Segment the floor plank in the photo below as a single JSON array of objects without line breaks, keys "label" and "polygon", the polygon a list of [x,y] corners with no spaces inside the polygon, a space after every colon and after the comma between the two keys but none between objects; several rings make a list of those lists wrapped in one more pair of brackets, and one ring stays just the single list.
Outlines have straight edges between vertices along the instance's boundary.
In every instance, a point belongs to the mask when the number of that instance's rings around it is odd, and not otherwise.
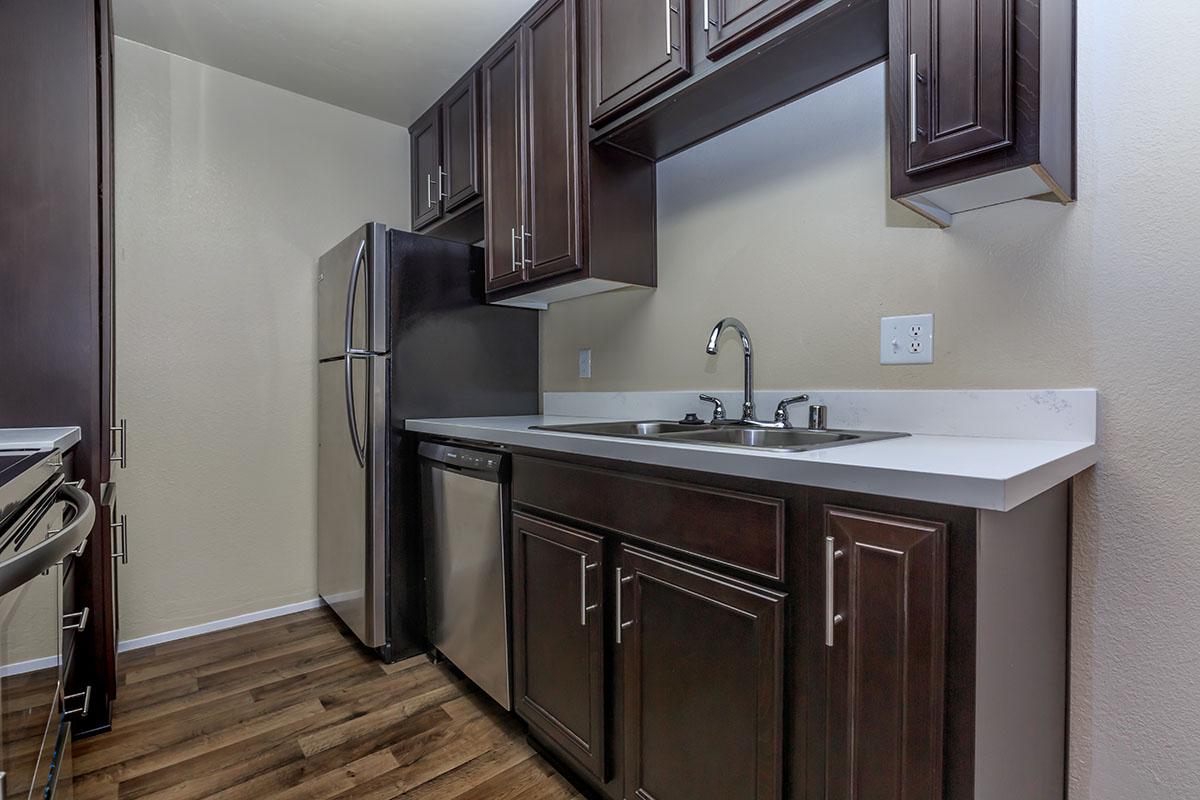
[{"label": "floor plank", "polygon": [[571,800],[581,796],[527,744],[520,724],[445,665],[434,665],[421,655],[387,666],[362,649],[329,611],[318,609],[124,654],[112,732],[75,743],[75,796],[81,800],[195,800],[202,797],[223,800],[422,800]]}]

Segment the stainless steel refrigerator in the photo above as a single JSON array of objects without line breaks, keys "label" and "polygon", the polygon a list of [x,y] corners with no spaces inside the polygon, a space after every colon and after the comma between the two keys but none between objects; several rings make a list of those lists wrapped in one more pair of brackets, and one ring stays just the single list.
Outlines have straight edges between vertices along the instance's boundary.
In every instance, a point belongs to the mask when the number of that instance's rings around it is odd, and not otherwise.
[{"label": "stainless steel refrigerator", "polygon": [[483,304],[483,251],[475,247],[399,231],[370,222],[320,259],[318,283],[319,441],[318,468],[318,581],[320,595],[364,644],[391,661],[419,652],[427,646],[417,439],[405,431],[405,420],[414,418],[535,414],[538,408],[538,321],[536,311]]}]

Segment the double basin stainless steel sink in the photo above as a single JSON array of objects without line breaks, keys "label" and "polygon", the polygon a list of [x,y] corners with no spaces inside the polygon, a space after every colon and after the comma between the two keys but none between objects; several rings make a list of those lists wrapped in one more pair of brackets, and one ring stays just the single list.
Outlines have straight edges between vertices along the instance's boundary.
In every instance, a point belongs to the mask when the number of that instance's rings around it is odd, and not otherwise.
[{"label": "double basin stainless steel sink", "polygon": [[904,433],[757,427],[733,423],[720,425],[692,424],[664,421],[636,421],[538,426],[532,426],[536,430],[659,441],[683,444],[711,445],[786,452],[798,452],[884,440],[908,436]]}]

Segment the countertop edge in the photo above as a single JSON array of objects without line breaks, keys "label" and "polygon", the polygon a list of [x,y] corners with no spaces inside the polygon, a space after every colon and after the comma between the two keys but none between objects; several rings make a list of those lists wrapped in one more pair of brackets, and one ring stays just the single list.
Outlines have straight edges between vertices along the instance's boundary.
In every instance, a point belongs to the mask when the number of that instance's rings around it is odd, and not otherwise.
[{"label": "countertop edge", "polygon": [[57,449],[65,453],[81,442],[81,428],[76,426],[65,426],[52,428],[0,429],[0,450],[26,450]]},{"label": "countertop edge", "polygon": [[1009,511],[1097,463],[1098,447],[1092,442],[1065,443],[1079,448],[1010,478],[993,478],[815,461],[787,460],[746,451],[721,452],[665,443],[487,426],[483,420],[478,425],[466,421],[413,420],[406,427],[413,432],[482,443],[522,447],[544,451],[628,461],[652,465],[828,489],[856,492],[991,511]]}]

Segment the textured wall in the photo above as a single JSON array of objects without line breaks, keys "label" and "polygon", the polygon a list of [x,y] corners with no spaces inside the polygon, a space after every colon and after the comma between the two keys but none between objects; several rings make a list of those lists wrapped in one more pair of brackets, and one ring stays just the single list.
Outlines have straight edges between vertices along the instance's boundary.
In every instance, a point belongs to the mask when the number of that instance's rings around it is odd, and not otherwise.
[{"label": "textured wall", "polygon": [[[1193,46],[1200,4],[1176,0],[1146,5],[1082,0],[1079,4],[1079,148],[1081,203],[1067,209],[1033,200],[962,215],[948,232],[926,229],[887,201],[882,66],[872,69],[664,163],[660,168],[660,288],[655,292],[629,291],[554,305],[543,317],[544,381],[550,391],[733,388],[740,384],[740,356],[731,340],[716,361],[702,353],[709,326],[724,314],[740,315],[755,336],[760,385],[781,388],[912,388],[1096,386],[1101,390],[1101,465],[1077,483],[1072,647],[1071,796],[1075,800],[1191,800],[1200,796],[1200,449],[1182,432],[1194,429],[1200,374],[1192,348],[1200,338],[1200,73]],[[936,363],[928,367],[881,367],[878,363],[878,318],[886,313],[936,312]],[[593,347],[593,380],[575,378],[578,347]]]},{"label": "textured wall", "polygon": [[121,39],[116,48],[116,233],[118,282],[117,357],[120,414],[130,418],[129,469],[116,474],[121,510],[129,515],[131,563],[121,569],[122,640],[316,597],[315,564],[316,367],[315,362],[315,265],[318,257],[368,219],[400,225],[409,219],[406,130]]}]

